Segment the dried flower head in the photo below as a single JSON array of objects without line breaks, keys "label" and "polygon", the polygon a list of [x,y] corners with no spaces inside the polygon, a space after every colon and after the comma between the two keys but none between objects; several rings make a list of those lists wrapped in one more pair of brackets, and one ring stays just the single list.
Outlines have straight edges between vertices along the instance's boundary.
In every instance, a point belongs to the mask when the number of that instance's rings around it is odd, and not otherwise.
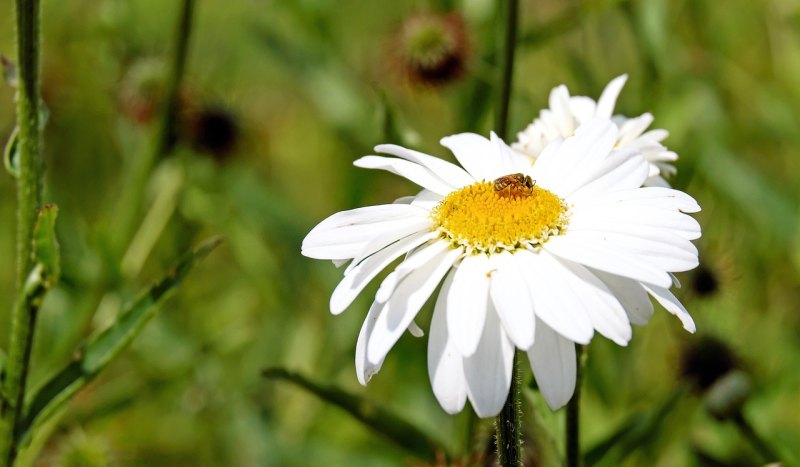
[{"label": "dried flower head", "polygon": [[734,351],[723,341],[715,337],[706,335],[690,340],[681,354],[680,371],[682,378],[694,385],[695,389],[705,391],[723,376],[740,366]]},{"label": "dried flower head", "polygon": [[412,84],[436,87],[443,86],[460,78],[465,72],[468,53],[468,37],[462,16],[457,11],[444,15],[430,13],[415,15],[404,22],[395,41],[394,49],[406,77]]},{"label": "dried flower head", "polygon": [[187,137],[196,150],[209,154],[216,162],[221,162],[227,159],[235,149],[240,134],[240,130],[237,118],[230,110],[219,106],[212,106],[190,113],[186,119],[186,127]]}]

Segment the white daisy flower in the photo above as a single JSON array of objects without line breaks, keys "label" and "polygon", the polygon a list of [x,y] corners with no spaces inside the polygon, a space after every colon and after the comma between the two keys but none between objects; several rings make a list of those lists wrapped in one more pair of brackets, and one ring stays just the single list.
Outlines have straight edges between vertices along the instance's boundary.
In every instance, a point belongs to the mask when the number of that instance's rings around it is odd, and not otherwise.
[{"label": "white daisy flower", "polygon": [[303,241],[302,253],[308,257],[333,260],[339,266],[351,261],[330,300],[331,312],[339,315],[377,274],[401,257],[405,257],[381,283],[358,338],[355,357],[358,380],[364,385],[380,368],[387,354],[406,329],[418,337],[423,333],[413,319],[443,280],[435,305],[428,343],[428,367],[434,394],[447,413],[461,412],[468,398],[479,417],[495,416],[504,405],[509,389],[515,347],[526,351],[543,397],[554,411],[572,398],[576,375],[574,343],[587,344],[596,332],[623,346],[631,339],[631,324],[645,324],[654,310],[648,293],[679,319],[690,333],[696,329],[691,317],[669,290],[673,282],[670,272],[690,270],[698,265],[697,250],[690,241],[700,237],[700,224],[684,213],[700,211],[696,202],[683,192],[661,187],[640,187],[649,173],[647,164],[634,148],[614,149],[619,137],[618,127],[606,120],[593,120],[578,128],[575,135],[546,147],[532,165],[492,133],[491,139],[468,133],[442,138],[441,143],[455,154],[463,169],[444,160],[394,145],[378,145],[375,150],[398,158],[369,155],[354,162],[359,167],[389,170],[424,187],[420,193],[389,205],[369,206],[335,214],[318,224]]},{"label": "white daisy flower", "polygon": [[668,131],[661,129],[646,130],[653,121],[653,117],[649,112],[635,118],[628,118],[620,115],[612,116],[618,96],[627,79],[627,75],[621,75],[613,80],[607,85],[598,101],[584,96],[570,96],[567,86],[561,85],[551,91],[549,99],[549,109],[542,110],[539,117],[532,122],[526,129],[518,133],[518,141],[512,144],[513,149],[535,160],[549,143],[572,135],[577,127],[592,119],[610,119],[617,125],[619,130],[616,148],[628,147],[636,148],[649,163],[649,173],[644,185],[670,187],[665,178],[675,174],[676,170],[672,163],[679,157],[660,143],[668,136]]}]

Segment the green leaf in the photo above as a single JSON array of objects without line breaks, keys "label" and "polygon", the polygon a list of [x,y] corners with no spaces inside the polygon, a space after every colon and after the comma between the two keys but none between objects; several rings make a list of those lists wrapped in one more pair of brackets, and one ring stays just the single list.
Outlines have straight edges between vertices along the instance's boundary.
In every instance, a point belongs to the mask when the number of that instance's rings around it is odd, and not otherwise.
[{"label": "green leaf", "polygon": [[36,392],[27,408],[21,430],[23,438],[29,435],[33,427],[43,422],[55,413],[58,409],[104,369],[116,357],[122,352],[141,331],[148,321],[154,317],[160,306],[176,289],[195,265],[216,247],[222,241],[218,237],[204,243],[177,263],[164,277],[125,309],[114,324],[85,345],[77,357],[59,372],[54,375]]},{"label": "green leaf", "polygon": [[3,157],[4,164],[9,174],[15,179],[19,177],[19,141],[18,134],[19,132],[18,127],[15,127],[10,136],[4,150]]},{"label": "green leaf", "polygon": [[52,288],[58,282],[60,275],[60,247],[55,234],[55,225],[59,210],[57,205],[49,204],[40,209],[37,221],[34,229],[33,248],[34,259],[36,263],[41,264],[45,272],[45,287]]},{"label": "green leaf", "polygon": [[334,386],[322,385],[309,380],[303,376],[282,368],[271,368],[264,371],[262,375],[267,378],[288,381],[310,392],[324,401],[337,406],[349,413],[369,428],[380,433],[399,446],[421,459],[431,462],[435,462],[438,456],[443,454],[449,458],[443,445],[410,423],[384,408],[355,395],[346,392]]},{"label": "green leaf", "polygon": [[34,229],[32,250],[33,262],[33,267],[25,282],[24,289],[24,294],[27,302],[35,308],[40,306],[45,293],[56,285],[60,276],[60,248],[55,233],[55,225],[58,213],[58,206],[49,203],[40,209]]}]

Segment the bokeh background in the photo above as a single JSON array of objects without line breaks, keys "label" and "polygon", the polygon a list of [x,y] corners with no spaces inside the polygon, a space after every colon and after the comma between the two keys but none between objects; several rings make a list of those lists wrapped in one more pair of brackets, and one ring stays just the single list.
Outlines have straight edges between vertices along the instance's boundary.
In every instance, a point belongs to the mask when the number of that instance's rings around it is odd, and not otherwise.
[{"label": "bokeh background", "polygon": [[[353,367],[355,340],[369,304],[368,292],[339,317],[329,315],[327,301],[341,273],[332,264],[300,256],[300,241],[311,227],[333,212],[413,194],[416,187],[399,177],[355,168],[350,164],[377,143],[394,142],[449,159],[438,139],[463,130],[486,134],[493,126],[498,28],[495,1],[197,0],[174,148],[158,160],[146,186],[133,186],[128,171],[152,145],[181,3],[146,0],[43,1],[42,96],[50,112],[46,130],[46,201],[58,204],[64,276],[41,310],[34,351],[33,388],[66,363],[84,340],[112,322],[119,310],[193,245],[217,233],[226,243],[204,261],[129,349],[71,403],[23,455],[30,465],[299,466],[328,465],[420,465],[424,462],[337,407],[288,382],[264,379],[263,368],[283,367],[385,407],[436,438],[466,463],[489,463],[491,421],[476,421],[469,408],[455,418],[445,414],[435,401],[426,376],[426,338],[403,337],[369,387],[358,386]],[[589,347],[583,402],[583,449],[592,465],[756,465],[765,461],[732,421],[715,419],[706,408],[705,388],[733,368],[752,382],[742,413],[756,431],[789,465],[800,462],[800,232],[797,228],[800,166],[800,8],[798,0],[522,0],[510,129],[519,132],[546,106],[550,88],[565,82],[573,94],[596,97],[613,76],[629,73],[616,110],[630,117],[652,111],[656,127],[670,130],[666,144],[680,155],[673,185],[694,195],[701,205],[700,269],[677,275],[684,285],[676,293],[697,320],[697,335],[689,335],[661,308],[625,349],[598,336]],[[444,14],[456,10],[465,32],[456,71],[425,85],[414,81],[402,58],[398,35],[409,18]],[[526,446],[537,448],[531,465],[558,465],[564,421],[544,405],[524,370]],[[8,311],[13,300],[15,194],[13,179],[0,174],[0,345],[7,347]],[[0,53],[14,59],[12,1],[0,0]],[[0,83],[0,134],[4,141],[14,128],[14,88]],[[127,219],[143,220],[150,219],[135,235],[133,249],[117,227]],[[142,204],[123,205],[127,192],[142,189]]]}]

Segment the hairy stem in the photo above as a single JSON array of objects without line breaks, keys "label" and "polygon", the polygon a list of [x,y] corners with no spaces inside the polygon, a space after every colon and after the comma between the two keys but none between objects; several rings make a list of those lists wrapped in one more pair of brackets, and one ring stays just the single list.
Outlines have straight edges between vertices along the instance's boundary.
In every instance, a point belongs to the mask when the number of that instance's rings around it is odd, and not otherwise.
[{"label": "hairy stem", "polygon": [[498,462],[501,467],[517,467],[522,465],[521,434],[521,399],[519,387],[520,383],[519,366],[517,354],[515,354],[514,359],[510,390],[505,404],[501,412],[496,418],[496,438]]},{"label": "hairy stem", "polygon": [[583,370],[585,365],[586,355],[585,347],[581,345],[576,344],[576,380],[574,393],[567,406],[566,419],[566,465],[569,467],[579,467],[581,464],[580,439],[580,401]]},{"label": "hairy stem", "polygon": [[17,182],[18,201],[17,212],[17,267],[16,276],[17,298],[12,312],[10,342],[7,367],[0,404],[0,460],[11,466],[17,455],[17,429],[22,418],[26,383],[33,340],[37,309],[27,298],[24,291],[24,284],[32,266],[32,236],[42,197],[42,180],[43,170],[39,88],[39,0],[16,0],[16,21],[18,72],[17,113],[19,136],[19,174]]}]

